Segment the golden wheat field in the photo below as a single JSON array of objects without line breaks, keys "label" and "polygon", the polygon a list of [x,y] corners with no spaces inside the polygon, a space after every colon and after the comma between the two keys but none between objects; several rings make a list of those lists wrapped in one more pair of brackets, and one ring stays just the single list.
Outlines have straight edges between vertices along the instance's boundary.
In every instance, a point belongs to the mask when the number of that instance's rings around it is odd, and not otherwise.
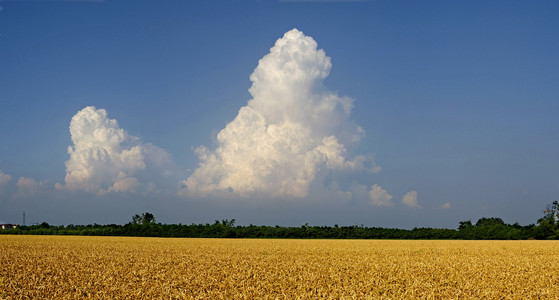
[{"label": "golden wheat field", "polygon": [[121,298],[136,299],[147,298],[262,299],[313,299],[322,298],[345,299],[392,299],[411,298],[461,299],[484,298],[517,299],[559,299],[559,243],[551,241],[417,241],[373,240],[281,240],[185,239],[61,236],[0,236],[0,299],[45,298]]}]

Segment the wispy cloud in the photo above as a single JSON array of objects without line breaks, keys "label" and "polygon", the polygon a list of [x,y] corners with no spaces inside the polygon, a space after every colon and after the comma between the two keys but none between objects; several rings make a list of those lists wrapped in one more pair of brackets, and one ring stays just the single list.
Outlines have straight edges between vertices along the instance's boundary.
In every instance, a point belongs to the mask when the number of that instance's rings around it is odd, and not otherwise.
[{"label": "wispy cloud", "polygon": [[46,188],[46,181],[43,181],[39,182],[32,178],[20,177],[17,182],[16,185],[17,185],[18,191],[16,195],[18,197],[24,197],[36,195],[38,194]]},{"label": "wispy cloud", "polygon": [[450,209],[451,207],[451,203],[449,202],[447,202],[438,207],[441,209]]},{"label": "wispy cloud", "polygon": [[12,178],[11,175],[4,173],[1,169],[0,172],[0,186],[1,186],[8,183],[11,179]]},{"label": "wispy cloud", "polygon": [[11,175],[4,173],[1,169],[0,171],[0,189],[4,186],[11,181],[12,177]]}]

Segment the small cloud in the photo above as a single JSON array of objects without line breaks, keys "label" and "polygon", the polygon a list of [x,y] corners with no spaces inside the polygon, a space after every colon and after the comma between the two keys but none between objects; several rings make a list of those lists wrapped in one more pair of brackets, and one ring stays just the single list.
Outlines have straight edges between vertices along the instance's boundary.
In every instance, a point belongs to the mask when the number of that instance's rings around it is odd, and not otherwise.
[{"label": "small cloud", "polygon": [[450,209],[451,207],[451,203],[449,202],[447,202],[442,205],[438,207],[441,209]]},{"label": "small cloud", "polygon": [[374,184],[369,192],[369,200],[371,205],[378,206],[392,206],[393,204],[391,200],[392,199],[392,195],[391,195],[385,190],[380,186],[376,184]]},{"label": "small cloud", "polygon": [[12,176],[10,175],[2,172],[4,171],[0,170],[0,188],[7,184],[10,180],[11,182]]},{"label": "small cloud", "polygon": [[41,190],[45,188],[46,182],[46,181],[37,182],[36,180],[32,178],[20,177],[17,182],[16,185],[18,189],[18,191],[16,195],[21,197],[28,196],[32,196],[38,194]]},{"label": "small cloud", "polygon": [[421,208],[417,201],[417,192],[415,191],[410,191],[404,195],[402,199],[402,203],[407,206],[413,208]]}]

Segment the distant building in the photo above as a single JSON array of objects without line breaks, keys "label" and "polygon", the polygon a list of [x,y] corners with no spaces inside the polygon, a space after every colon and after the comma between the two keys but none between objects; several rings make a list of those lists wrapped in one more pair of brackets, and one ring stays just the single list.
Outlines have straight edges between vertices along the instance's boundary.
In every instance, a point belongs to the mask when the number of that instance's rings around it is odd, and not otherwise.
[{"label": "distant building", "polygon": [[9,229],[13,228],[14,229],[18,227],[20,225],[16,224],[0,224],[1,229]]}]

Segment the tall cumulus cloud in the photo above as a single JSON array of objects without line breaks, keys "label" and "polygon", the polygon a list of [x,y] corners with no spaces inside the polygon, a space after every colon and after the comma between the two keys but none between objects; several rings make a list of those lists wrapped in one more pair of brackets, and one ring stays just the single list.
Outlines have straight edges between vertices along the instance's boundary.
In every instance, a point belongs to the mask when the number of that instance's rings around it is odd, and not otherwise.
[{"label": "tall cumulus cloud", "polygon": [[145,191],[153,187],[153,182],[140,180],[141,173],[160,171],[171,164],[169,154],[162,149],[148,143],[142,143],[138,137],[130,135],[120,127],[117,121],[108,117],[106,110],[97,108],[93,106],[89,106],[76,113],[72,118],[70,124],[70,130],[73,146],[68,147],[69,160],[65,163],[66,168],[65,185],[57,184],[56,188],[77,191],[84,191],[99,194],[139,191]]},{"label": "tall cumulus cloud", "polygon": [[250,77],[252,85],[249,91],[252,97],[248,104],[240,109],[236,118],[218,133],[215,151],[202,146],[194,150],[199,159],[199,167],[183,183],[185,194],[199,196],[240,196],[263,195],[274,197],[306,197],[311,184],[321,170],[361,170],[378,171],[373,162],[363,156],[349,157],[345,146],[359,141],[364,135],[364,131],[349,119],[353,104],[352,98],[342,97],[325,89],[321,82],[329,75],[331,67],[330,59],[314,40],[297,29],[286,32],[262,59]]}]

